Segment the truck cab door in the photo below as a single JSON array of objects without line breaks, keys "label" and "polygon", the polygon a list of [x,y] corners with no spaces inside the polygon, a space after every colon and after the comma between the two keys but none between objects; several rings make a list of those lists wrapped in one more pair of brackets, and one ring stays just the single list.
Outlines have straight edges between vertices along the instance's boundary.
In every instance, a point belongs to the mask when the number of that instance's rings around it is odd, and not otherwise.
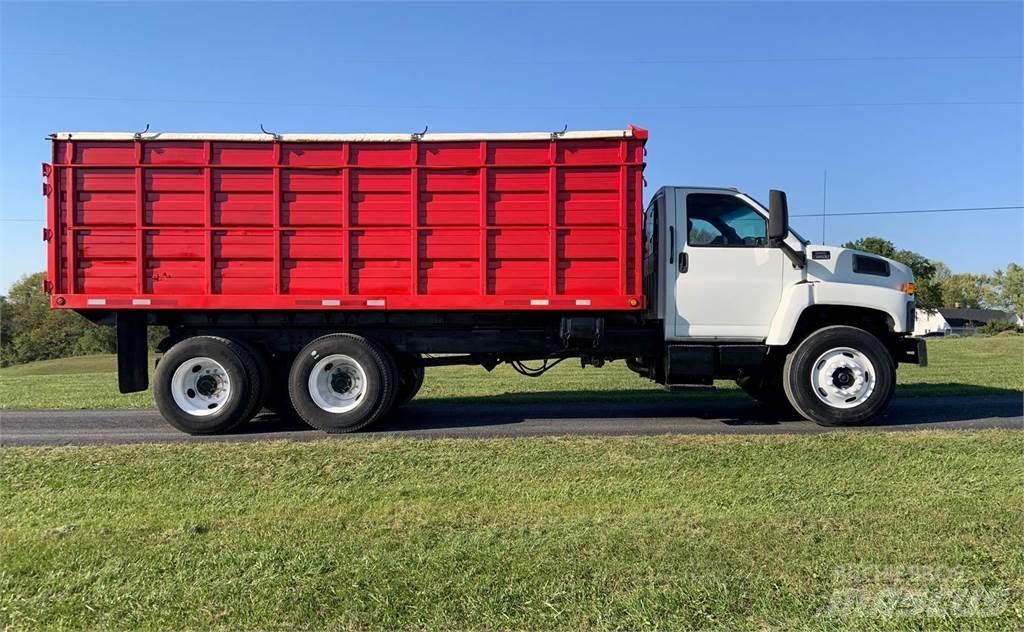
[{"label": "truck cab door", "polygon": [[785,267],[788,263],[782,250],[769,244],[767,236],[767,212],[749,198],[731,190],[676,188],[674,192],[674,227],[670,229],[667,281],[667,300],[665,320],[667,340],[710,339],[763,340],[766,336],[781,297]]}]

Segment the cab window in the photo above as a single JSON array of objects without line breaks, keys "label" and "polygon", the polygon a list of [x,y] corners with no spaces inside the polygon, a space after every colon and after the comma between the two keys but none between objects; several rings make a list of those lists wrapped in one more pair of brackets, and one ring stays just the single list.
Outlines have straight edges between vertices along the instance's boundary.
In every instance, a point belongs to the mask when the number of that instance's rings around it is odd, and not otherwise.
[{"label": "cab window", "polygon": [[767,220],[746,202],[735,195],[723,194],[695,193],[686,197],[687,215],[687,243],[692,246],[715,247],[767,247]]},{"label": "cab window", "polygon": [[644,221],[644,243],[645,255],[649,255],[653,254],[658,225],[657,224],[658,219],[657,206],[658,198],[652,200],[645,212]]}]

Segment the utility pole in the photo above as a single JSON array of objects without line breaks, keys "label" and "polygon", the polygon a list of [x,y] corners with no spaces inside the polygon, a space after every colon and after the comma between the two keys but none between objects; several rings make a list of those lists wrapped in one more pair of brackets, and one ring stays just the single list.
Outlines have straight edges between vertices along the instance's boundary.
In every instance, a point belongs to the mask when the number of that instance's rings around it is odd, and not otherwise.
[{"label": "utility pole", "polygon": [[826,225],[827,203],[827,169],[825,169],[823,173],[823,191],[822,214],[822,245],[825,245],[826,241]]}]

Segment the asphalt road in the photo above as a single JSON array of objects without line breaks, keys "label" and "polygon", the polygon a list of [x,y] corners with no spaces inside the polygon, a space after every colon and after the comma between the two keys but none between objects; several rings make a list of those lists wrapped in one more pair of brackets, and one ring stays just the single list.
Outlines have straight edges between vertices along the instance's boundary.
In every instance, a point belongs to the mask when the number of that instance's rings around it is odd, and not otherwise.
[{"label": "asphalt road", "polygon": [[[155,410],[45,410],[0,412],[0,445],[66,445],[270,440],[275,439],[312,440],[334,437],[492,437],[576,435],[743,434],[808,434],[859,430],[824,428],[806,421],[769,415],[758,405],[748,400],[680,400],[671,402],[593,402],[553,403],[437,404],[413,402],[370,431],[349,435],[330,435],[265,414],[231,434],[214,437],[189,437],[166,424]],[[884,417],[868,429],[894,431],[933,429],[974,429],[1001,428],[1024,429],[1024,401],[1018,396],[968,396],[895,399]]]}]

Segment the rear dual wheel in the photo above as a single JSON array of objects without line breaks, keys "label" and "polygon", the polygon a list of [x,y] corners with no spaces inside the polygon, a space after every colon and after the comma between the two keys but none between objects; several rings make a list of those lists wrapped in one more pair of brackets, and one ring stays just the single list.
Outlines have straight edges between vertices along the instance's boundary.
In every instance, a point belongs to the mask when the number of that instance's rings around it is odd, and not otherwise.
[{"label": "rear dual wheel", "polygon": [[298,415],[310,425],[330,433],[352,432],[367,427],[385,415],[394,406],[399,390],[398,371],[392,356],[386,349],[360,336],[349,334],[330,334],[310,342],[296,357],[289,372],[288,387],[291,402]]},{"label": "rear dual wheel", "polygon": [[394,405],[396,407],[405,405],[414,398],[422,386],[425,375],[424,367],[420,364],[418,358],[407,357],[403,359],[398,365],[398,383],[397,392]]},{"label": "rear dual wheel", "polygon": [[154,400],[163,417],[175,428],[193,435],[217,434],[227,432],[250,419],[262,407],[266,372],[257,353],[241,342],[217,336],[196,336],[174,344],[161,359],[154,374]]},{"label": "rear dual wheel", "polygon": [[402,357],[400,362],[383,346],[354,334],[331,334],[310,342],[290,363],[290,370],[282,370],[287,362],[270,363],[262,351],[238,341],[216,336],[197,336],[175,344],[161,359],[154,380],[154,395],[160,412],[175,427],[192,435],[226,433],[252,418],[264,405],[283,416],[297,416],[310,425],[328,432],[351,432],[364,428],[378,420],[393,408],[407,403],[418,392],[423,380],[423,369],[414,357]]}]

